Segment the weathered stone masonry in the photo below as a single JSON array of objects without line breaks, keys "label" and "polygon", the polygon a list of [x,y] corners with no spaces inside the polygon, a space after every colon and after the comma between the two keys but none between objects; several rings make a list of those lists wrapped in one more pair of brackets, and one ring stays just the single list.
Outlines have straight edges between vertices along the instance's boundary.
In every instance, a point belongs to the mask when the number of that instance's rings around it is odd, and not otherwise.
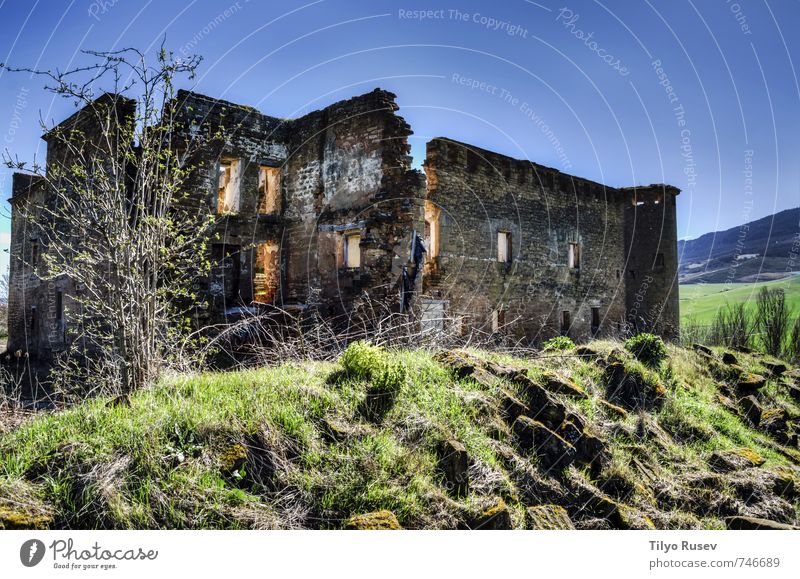
[{"label": "weathered stone masonry", "polygon": [[[424,327],[505,334],[532,344],[561,333],[580,339],[619,332],[626,325],[674,336],[678,328],[675,198],[679,190],[663,185],[622,189],[609,187],[522,160],[518,160],[449,139],[437,138],[428,143],[424,174],[411,168],[408,125],[396,112],[395,94],[379,89],[291,120],[267,116],[254,109],[182,90],[177,95],[183,117],[209,127],[235,127],[229,138],[206,151],[190,184],[195,204],[217,215],[216,236],[211,248],[212,272],[197,288],[204,298],[197,308],[199,323],[216,323],[246,311],[268,310],[272,305],[293,311],[314,312],[341,325],[377,304],[394,313],[403,310],[411,291],[415,313],[423,315]],[[9,351],[22,350],[46,358],[64,347],[65,307],[73,290],[67,282],[40,282],[29,267],[38,250],[32,230],[13,208],[42,194],[31,177],[17,174],[13,183]],[[416,267],[412,250],[423,237],[427,251],[423,270],[411,288],[403,281]],[[54,319],[44,325],[41,315],[52,310]],[[80,112],[65,121],[74,123]]]}]

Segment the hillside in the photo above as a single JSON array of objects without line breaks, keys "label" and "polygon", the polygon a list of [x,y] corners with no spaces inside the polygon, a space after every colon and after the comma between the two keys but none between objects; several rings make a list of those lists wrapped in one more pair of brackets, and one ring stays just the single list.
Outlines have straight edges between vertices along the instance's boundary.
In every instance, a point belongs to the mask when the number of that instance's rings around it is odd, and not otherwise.
[{"label": "hillside", "polygon": [[793,208],[749,223],[742,227],[735,227],[724,231],[708,233],[695,239],[678,241],[680,283],[724,283],[765,281],[785,276],[790,270],[800,270],[800,262],[790,265],[789,258],[793,252],[797,255],[800,230],[800,208]]},{"label": "hillside", "polygon": [[645,366],[613,342],[596,342],[585,348],[524,358],[476,350],[430,354],[419,350],[352,356],[347,368],[361,368],[367,379],[358,378],[337,363],[305,362],[239,372],[166,377],[159,385],[123,400],[94,399],[68,410],[41,415],[0,434],[0,528],[482,528],[678,529],[699,528],[782,528],[800,523],[800,458],[796,431],[800,410],[800,371],[779,368],[754,355],[736,353],[737,361],[719,351],[695,351],[670,346],[668,361],[657,370]]}]

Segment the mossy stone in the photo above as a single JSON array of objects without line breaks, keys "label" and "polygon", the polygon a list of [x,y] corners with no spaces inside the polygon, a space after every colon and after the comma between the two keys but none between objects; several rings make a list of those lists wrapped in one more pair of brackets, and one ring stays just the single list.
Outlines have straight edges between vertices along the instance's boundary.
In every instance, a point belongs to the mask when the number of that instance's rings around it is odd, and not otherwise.
[{"label": "mossy stone", "polygon": [[598,403],[600,407],[607,411],[610,416],[615,419],[621,420],[625,420],[628,416],[628,412],[623,408],[617,405],[611,403],[603,399],[599,399]]},{"label": "mossy stone", "polygon": [[555,372],[546,372],[544,376],[544,382],[546,389],[553,393],[583,399],[587,398],[588,396],[585,390],[573,381]]},{"label": "mossy stone", "polygon": [[223,450],[223,452],[219,455],[219,459],[222,472],[228,474],[240,470],[247,459],[247,449],[240,443],[236,443]]},{"label": "mossy stone", "polygon": [[765,459],[749,448],[740,448],[726,451],[716,451],[712,453],[708,460],[709,466],[714,470],[718,472],[728,472],[747,468],[758,467],[765,463]]},{"label": "mossy stone", "polygon": [[345,529],[354,530],[400,530],[402,528],[394,513],[388,510],[381,510],[379,511],[356,515],[347,520],[345,524]]},{"label": "mossy stone", "polygon": [[475,530],[509,530],[513,528],[510,512],[505,502],[502,498],[498,498],[494,505],[483,511],[474,524]]},{"label": "mossy stone", "polygon": [[45,514],[31,514],[0,505],[0,530],[44,530],[49,529],[53,521],[52,516]]},{"label": "mossy stone", "polygon": [[737,388],[742,392],[749,393],[753,393],[763,388],[766,383],[766,378],[760,375],[749,373],[747,373],[739,377],[737,384]]}]

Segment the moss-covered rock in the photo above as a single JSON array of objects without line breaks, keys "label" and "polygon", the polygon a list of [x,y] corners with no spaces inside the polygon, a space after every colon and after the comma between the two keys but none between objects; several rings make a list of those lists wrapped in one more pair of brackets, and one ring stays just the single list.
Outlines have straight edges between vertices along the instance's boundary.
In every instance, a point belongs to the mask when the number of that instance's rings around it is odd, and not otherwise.
[{"label": "moss-covered rock", "polygon": [[735,414],[738,414],[738,410],[734,401],[729,397],[724,394],[717,394],[717,400],[719,404]]},{"label": "moss-covered rock", "polygon": [[781,442],[787,442],[789,438],[789,416],[787,411],[781,407],[763,410],[760,417],[759,428],[763,431],[769,434]]},{"label": "moss-covered rock", "polygon": [[628,416],[628,412],[623,408],[617,405],[611,403],[606,400],[602,399],[598,399],[598,405],[608,413],[612,418],[620,420],[625,420]]},{"label": "moss-covered rock", "polygon": [[762,365],[774,376],[778,377],[784,374],[788,369],[785,363],[779,362],[762,361]]},{"label": "moss-covered rock", "polygon": [[502,498],[498,498],[493,505],[483,511],[473,524],[473,528],[477,530],[509,530],[513,528],[511,514],[507,505]]},{"label": "moss-covered rock", "polygon": [[727,364],[731,364],[738,365],[738,360],[734,354],[727,351],[723,353],[722,357],[722,361]]},{"label": "moss-covered rock", "polygon": [[530,408],[523,402],[516,397],[515,394],[507,389],[502,389],[500,392],[500,408],[504,418],[511,424],[521,415],[526,415],[530,413]]},{"label": "moss-covered rock", "polygon": [[747,418],[753,425],[758,426],[760,422],[763,409],[761,405],[755,397],[755,396],[750,395],[739,400],[739,405],[745,418]]},{"label": "moss-covered rock", "polygon": [[218,458],[221,472],[227,475],[240,471],[247,459],[247,449],[240,443],[236,443],[227,447],[219,454]]},{"label": "moss-covered rock", "polygon": [[546,372],[544,376],[544,383],[546,388],[551,392],[556,394],[568,396],[581,399],[587,398],[588,396],[585,390],[573,381],[560,374],[553,372]]},{"label": "moss-covered rock", "polygon": [[461,442],[451,439],[442,441],[437,447],[438,459],[438,465],[444,477],[444,482],[449,492],[453,495],[458,497],[466,495],[469,489],[469,456],[465,447]]},{"label": "moss-covered rock", "polygon": [[520,448],[524,450],[533,450],[543,467],[547,469],[563,468],[572,463],[576,456],[576,450],[574,446],[540,422],[525,416],[521,416],[514,422],[513,431],[516,440]]},{"label": "moss-covered rock", "polygon": [[785,386],[788,394],[794,401],[800,403],[800,386],[792,384],[786,384]]},{"label": "moss-covered rock", "polygon": [[540,505],[527,508],[525,514],[526,528],[532,530],[574,530],[575,528],[567,512],[563,507],[556,505]]},{"label": "moss-covered rock", "polygon": [[746,373],[740,376],[736,384],[737,389],[742,393],[747,394],[751,394],[756,392],[765,386],[766,382],[766,378],[760,375],[751,373]]},{"label": "moss-covered rock", "polygon": [[608,400],[629,410],[646,410],[660,407],[666,394],[666,390],[656,374],[652,372],[645,374],[633,367],[620,362],[612,362],[605,368],[604,379],[606,386],[606,396]]},{"label": "moss-covered rock", "polygon": [[350,530],[398,530],[402,528],[395,515],[390,510],[381,510],[379,511],[356,515],[346,521],[344,528]]},{"label": "moss-covered rock", "polygon": [[718,472],[728,472],[747,468],[758,467],[765,463],[765,459],[751,449],[747,448],[740,448],[731,450],[713,452],[708,459],[708,463],[711,468]]},{"label": "moss-covered rock", "polygon": [[617,504],[616,511],[611,519],[612,523],[616,528],[624,530],[655,530],[655,526],[652,520],[645,514],[639,510],[622,504]]},{"label": "moss-covered rock", "polygon": [[50,514],[25,512],[13,507],[0,505],[0,530],[45,530],[50,528],[53,522],[53,518]]},{"label": "moss-covered rock", "polygon": [[775,494],[789,500],[796,499],[800,493],[800,473],[787,467],[776,467],[768,472],[774,476],[772,489]]},{"label": "moss-covered rock", "polygon": [[694,351],[704,356],[711,357],[716,357],[713,351],[708,347],[704,345],[695,343],[691,346]]},{"label": "moss-covered rock", "polygon": [[583,345],[575,348],[573,354],[581,358],[587,362],[596,362],[601,356],[600,352],[595,349],[588,346]]}]

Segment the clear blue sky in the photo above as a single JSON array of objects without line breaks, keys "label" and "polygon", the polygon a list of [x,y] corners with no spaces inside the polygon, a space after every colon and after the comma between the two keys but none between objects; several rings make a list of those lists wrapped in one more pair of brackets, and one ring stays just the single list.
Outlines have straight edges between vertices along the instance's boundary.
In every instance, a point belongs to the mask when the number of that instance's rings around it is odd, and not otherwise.
[{"label": "clear blue sky", "polygon": [[[181,1],[83,0],[63,1],[8,0],[0,2],[0,60],[18,66],[65,69],[85,61],[79,49],[107,50],[131,46],[155,51],[164,35],[173,53],[199,53],[204,59],[196,85],[183,87],[257,107],[269,115],[292,117],[379,86],[397,93],[402,114],[416,131],[411,141],[416,164],[422,162],[425,141],[435,136],[447,136],[616,186],[666,182],[684,189],[678,200],[680,238],[734,226],[800,204],[800,42],[794,30],[800,19],[798,0],[545,0],[463,1],[446,3],[410,0],[404,2],[339,0],[305,1]],[[0,130],[3,147],[26,159],[44,155],[38,118],[61,120],[73,111],[72,104],[43,91],[42,79],[0,71]],[[8,206],[4,202],[0,227],[0,244],[8,243]],[[3,199],[10,195],[10,175],[4,167],[0,176]]]}]

